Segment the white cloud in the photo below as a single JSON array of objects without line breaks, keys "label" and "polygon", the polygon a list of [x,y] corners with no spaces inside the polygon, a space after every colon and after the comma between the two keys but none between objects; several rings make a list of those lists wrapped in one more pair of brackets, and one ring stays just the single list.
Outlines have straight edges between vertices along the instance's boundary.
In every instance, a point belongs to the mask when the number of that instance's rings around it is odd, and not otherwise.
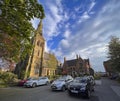
[{"label": "white cloud", "polygon": [[81,16],[81,19],[85,20],[83,19],[89,19],[90,17],[87,12],[83,12],[85,13]]},{"label": "white cloud", "polygon": [[[59,13],[63,12],[61,2],[61,0],[53,1],[55,0],[50,0],[46,2],[43,6],[45,6],[45,14],[46,16],[43,20],[43,24],[44,36],[46,40],[47,41],[52,39],[52,37],[57,36],[59,33],[58,24],[63,20],[64,16],[61,14]],[[38,19],[34,19],[30,22],[32,22],[34,28],[37,28],[37,26],[39,22],[39,20]],[[65,16],[67,20],[67,15],[65,15]],[[41,2],[40,0],[39,2]]]},{"label": "white cloud", "polygon": [[[74,34],[70,34],[70,37],[63,41],[61,42],[65,44],[61,44],[60,45],[61,49],[60,52],[62,52],[64,56],[67,56],[67,58],[71,59],[76,56],[75,55],[75,54],[79,54],[84,58],[90,58],[91,60],[91,64],[93,64],[93,66],[97,71],[96,67],[97,68],[100,70],[104,70],[103,65],[103,61],[107,60],[107,54],[108,48],[107,50],[107,45],[110,40],[110,38],[112,35],[116,35],[116,36],[120,37],[120,32],[119,28],[120,24],[120,17],[119,19],[120,13],[119,11],[120,7],[120,1],[119,3],[118,1],[116,5],[116,0],[112,1],[111,1],[107,3],[106,4],[101,11],[97,12],[99,14],[94,18],[90,19],[90,17],[86,11],[79,20],[81,23],[78,24],[77,22],[76,27],[76,32],[74,28]],[[91,8],[89,8],[89,11],[93,11],[92,10],[95,4],[94,2],[92,5],[91,3]],[[66,45],[67,47],[67,52],[63,50],[66,49]],[[82,23],[82,28],[78,26],[81,26]],[[72,31],[71,29],[71,33],[73,33]],[[79,8],[75,9],[78,10],[78,9]],[[84,23],[81,22],[85,21],[84,22]],[[64,45],[64,47],[62,46]]]},{"label": "white cloud", "polygon": [[98,20],[96,21],[95,22],[93,25],[94,28],[98,27],[98,25],[99,27],[102,22],[101,20]]},{"label": "white cloud", "polygon": [[96,3],[93,1],[93,3],[92,1],[88,10],[89,13],[91,10],[92,10]]},{"label": "white cloud", "polygon": [[69,38],[71,34],[70,30],[66,30],[64,34],[64,36],[66,39]]},{"label": "white cloud", "polygon": [[45,44],[45,52],[49,52],[50,50],[49,46],[48,48],[46,41]]},{"label": "white cloud", "polygon": [[49,3],[49,8],[52,15],[51,17],[53,17],[52,20],[53,18],[55,22],[60,22],[58,21],[62,20],[62,16],[60,15],[59,14],[59,7],[58,7],[55,5],[51,4],[51,6]]},{"label": "white cloud", "polygon": [[43,25],[44,29],[44,35],[47,40],[52,39],[50,38],[59,34],[57,33],[55,33],[57,29],[57,27],[56,27],[58,22],[60,21],[57,21],[57,22],[49,15],[47,15],[46,19],[44,21],[44,27]]},{"label": "white cloud", "polygon": [[67,48],[69,47],[69,43],[68,40],[64,39],[62,39],[60,44],[61,44],[62,47],[66,49]]},{"label": "white cloud", "polygon": [[59,48],[59,51],[52,50],[52,52],[56,54],[57,57],[61,57],[63,55],[62,50],[61,52]]},{"label": "white cloud", "polygon": [[66,29],[69,29],[70,25],[70,23],[67,23],[65,26]]},{"label": "white cloud", "polygon": [[[120,2],[117,0],[113,0],[109,1],[105,4],[103,4],[103,8],[100,8],[100,11],[94,10],[94,6],[100,5],[96,3],[99,3],[93,0],[92,1],[89,6],[86,10],[84,5],[82,5],[79,7],[74,7],[74,11],[78,12],[80,14],[79,16],[75,14],[72,12],[67,12],[69,11],[67,7],[65,10],[63,7],[60,0],[53,1],[55,0],[48,0],[46,6],[48,7],[47,10],[46,17],[44,20],[44,26],[43,24],[44,30],[44,35],[46,39],[46,41],[51,40],[52,40],[53,37],[59,35],[62,28],[67,30],[61,33],[64,38],[59,42],[58,47],[57,49],[52,50],[59,58],[60,60],[60,57],[62,62],[63,60],[64,55],[66,58],[71,59],[75,58],[76,54],[80,54],[82,58],[90,58],[91,63],[94,68],[95,69],[104,70],[103,68],[103,64],[102,62],[106,59],[107,51],[106,45],[107,45],[110,39],[111,35],[115,35],[120,37],[120,32],[119,28],[120,24],[120,11],[119,13],[120,6]],[[52,42],[50,46],[46,45],[46,50],[50,50],[53,43]],[[66,22],[69,20],[72,19],[73,21],[72,23],[68,22],[70,23]],[[76,21],[77,21],[77,23],[73,22]],[[77,19],[77,20],[74,19],[78,18]]]},{"label": "white cloud", "polygon": [[89,16],[87,11],[85,11],[80,17],[78,21],[79,24],[89,19],[91,17]]},{"label": "white cloud", "polygon": [[35,18],[31,20],[32,25],[36,30],[40,21],[39,19]]}]

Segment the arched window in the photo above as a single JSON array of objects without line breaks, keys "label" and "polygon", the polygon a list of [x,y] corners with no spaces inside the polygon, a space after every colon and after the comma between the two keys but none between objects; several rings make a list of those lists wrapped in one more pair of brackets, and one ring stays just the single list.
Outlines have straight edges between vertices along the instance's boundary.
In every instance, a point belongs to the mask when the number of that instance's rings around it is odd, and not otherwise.
[{"label": "arched window", "polygon": [[40,53],[40,50],[38,50],[38,57]]},{"label": "arched window", "polygon": [[38,46],[40,46],[40,40],[38,40],[37,43]]}]

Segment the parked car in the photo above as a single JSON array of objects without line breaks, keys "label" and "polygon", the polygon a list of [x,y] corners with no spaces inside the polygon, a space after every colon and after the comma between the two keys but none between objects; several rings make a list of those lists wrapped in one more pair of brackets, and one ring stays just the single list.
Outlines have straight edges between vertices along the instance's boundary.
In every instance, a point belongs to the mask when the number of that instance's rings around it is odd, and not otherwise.
[{"label": "parked car", "polygon": [[[93,76],[91,75],[87,77],[89,78],[91,84],[94,85],[91,87],[94,87],[95,83],[95,80]],[[93,89],[94,91],[94,88]]]},{"label": "parked car", "polygon": [[89,78],[87,77],[78,77],[74,79],[73,82],[71,82],[68,86],[68,92],[71,96],[71,94],[76,94],[80,96],[84,96],[88,98],[90,98],[91,94],[92,90],[93,92],[94,85],[91,83]]},{"label": "parked car", "polygon": [[49,77],[40,77],[38,78],[31,78],[25,83],[24,84],[25,87],[33,87],[33,88],[37,86],[43,85],[47,84],[45,85],[48,85],[50,81],[48,78]]},{"label": "parked car", "polygon": [[111,80],[114,80],[120,77],[119,74],[115,73],[113,74],[109,77]]},{"label": "parked car", "polygon": [[38,81],[39,83],[39,85],[48,85],[50,83],[50,79],[49,81],[48,77],[39,77]]},{"label": "parked car", "polygon": [[73,80],[72,76],[68,75],[67,76],[63,76],[58,79],[54,81],[53,82],[51,85],[51,89],[54,90],[60,90],[65,91],[67,88],[70,82],[74,81]]},{"label": "parked car", "polygon": [[27,79],[20,80],[18,83],[18,86],[24,86],[24,82],[25,83],[31,78],[27,78]]}]

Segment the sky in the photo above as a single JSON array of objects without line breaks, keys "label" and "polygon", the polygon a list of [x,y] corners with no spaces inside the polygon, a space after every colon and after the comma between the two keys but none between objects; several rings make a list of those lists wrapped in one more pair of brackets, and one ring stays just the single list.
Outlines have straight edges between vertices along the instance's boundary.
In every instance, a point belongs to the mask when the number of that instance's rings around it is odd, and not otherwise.
[{"label": "sky", "polygon": [[[45,47],[45,51],[54,53],[58,60],[62,62],[63,64],[64,58],[65,56],[67,60],[76,59],[76,55],[78,55],[82,57],[80,58],[86,59],[90,58],[90,63],[92,68],[96,71],[100,71],[104,72],[105,70],[104,71],[103,61],[105,61],[109,59],[107,58],[108,52],[108,44],[111,38],[111,36],[115,36],[120,38],[120,0],[38,0],[39,3],[43,5],[45,12],[46,17],[43,20],[43,35],[45,39],[46,42]],[[39,19],[35,18],[32,22],[34,28],[37,28],[38,22],[39,24]]]}]

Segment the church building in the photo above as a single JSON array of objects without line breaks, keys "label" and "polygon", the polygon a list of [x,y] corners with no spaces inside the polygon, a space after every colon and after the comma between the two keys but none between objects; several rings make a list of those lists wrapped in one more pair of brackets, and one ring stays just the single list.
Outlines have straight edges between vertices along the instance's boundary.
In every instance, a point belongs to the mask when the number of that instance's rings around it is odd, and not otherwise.
[{"label": "church building", "polygon": [[33,42],[33,46],[34,46],[31,56],[29,57],[28,64],[26,70],[26,75],[28,71],[30,73],[29,76],[30,77],[37,77],[41,75],[42,73],[42,68],[43,58],[45,43],[45,41],[42,35],[42,26],[43,28],[42,24],[42,20],[41,20],[35,33],[34,39]]}]

